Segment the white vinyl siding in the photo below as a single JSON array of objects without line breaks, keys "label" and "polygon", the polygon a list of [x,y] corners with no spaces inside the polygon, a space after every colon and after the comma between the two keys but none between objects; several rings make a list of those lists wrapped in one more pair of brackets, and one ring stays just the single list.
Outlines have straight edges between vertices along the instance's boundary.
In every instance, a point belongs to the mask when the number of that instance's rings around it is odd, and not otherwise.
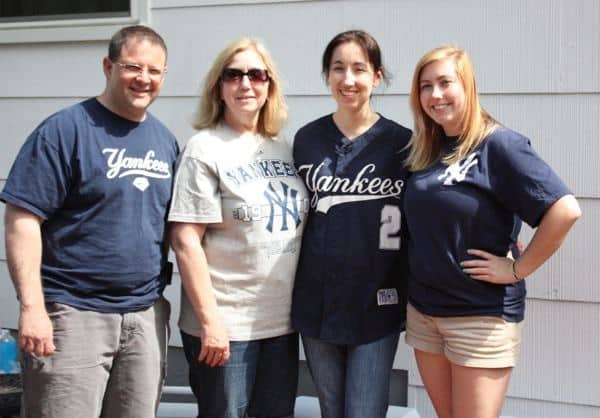
[{"label": "white vinyl siding", "polygon": [[[441,44],[457,44],[468,49],[473,59],[484,106],[504,124],[528,136],[537,152],[561,175],[580,201],[583,214],[560,251],[528,280],[528,297],[521,359],[512,377],[503,414],[523,418],[600,418],[600,279],[600,144],[600,0],[325,0],[321,1],[189,0],[148,0],[145,19],[164,36],[169,48],[169,70],[161,96],[150,110],[170,127],[182,145],[194,133],[189,122],[195,110],[203,78],[211,62],[226,43],[241,36],[260,37],[269,48],[284,79],[290,117],[285,133],[290,137],[301,125],[336,108],[320,73],[321,54],[330,37],[343,30],[357,27],[373,33],[382,47],[384,63],[393,75],[391,85],[375,91],[374,109],[408,127],[412,125],[407,96],[415,63],[424,52]],[[106,53],[108,36],[90,36],[84,26],[73,28],[74,39],[36,40],[32,37],[9,43],[0,25],[0,125],[3,133],[0,157],[0,186],[6,177],[11,164],[26,135],[45,117],[62,107],[99,93],[105,85],[100,62]],[[423,418],[434,417],[409,348],[401,340],[394,366],[409,370],[409,406],[416,407]],[[0,326],[16,326],[17,307],[4,260],[0,264]],[[172,328],[176,331],[179,279],[177,275],[165,294],[173,303]],[[532,234],[527,227],[520,237],[526,242]],[[178,332],[173,332],[171,344],[179,344]]]}]

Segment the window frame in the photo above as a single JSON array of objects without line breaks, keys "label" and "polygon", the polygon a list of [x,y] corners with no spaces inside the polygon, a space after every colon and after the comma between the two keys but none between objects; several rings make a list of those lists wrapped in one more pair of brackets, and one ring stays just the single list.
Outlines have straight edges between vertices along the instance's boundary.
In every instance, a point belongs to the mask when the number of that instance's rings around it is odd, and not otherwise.
[{"label": "window frame", "polygon": [[113,17],[49,20],[44,20],[9,22],[0,23],[0,44],[36,43],[47,42],[57,42],[109,40],[115,32],[124,26],[135,24],[148,24],[150,16],[149,9],[151,0],[130,0],[131,15],[127,17]]}]

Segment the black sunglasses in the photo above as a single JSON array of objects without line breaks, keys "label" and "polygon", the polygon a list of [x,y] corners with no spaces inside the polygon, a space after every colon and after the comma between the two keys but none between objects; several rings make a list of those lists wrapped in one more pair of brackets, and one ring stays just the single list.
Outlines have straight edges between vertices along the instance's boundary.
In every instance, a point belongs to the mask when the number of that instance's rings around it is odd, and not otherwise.
[{"label": "black sunglasses", "polygon": [[257,68],[250,69],[246,72],[241,71],[243,70],[232,68],[225,68],[222,73],[221,78],[222,82],[234,82],[238,83],[241,82],[242,78],[247,75],[250,82],[259,82],[263,83],[269,80],[268,70],[264,69],[255,69]]}]

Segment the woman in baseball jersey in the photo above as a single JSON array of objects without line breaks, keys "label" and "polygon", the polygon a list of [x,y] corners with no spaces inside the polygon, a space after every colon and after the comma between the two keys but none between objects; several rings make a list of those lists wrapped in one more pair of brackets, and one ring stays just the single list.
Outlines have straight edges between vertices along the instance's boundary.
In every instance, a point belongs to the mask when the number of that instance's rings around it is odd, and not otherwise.
[{"label": "woman in baseball jersey", "polygon": [[[425,54],[417,64],[411,86],[410,102],[414,117],[414,133],[407,162],[413,173],[407,183],[404,207],[409,236],[408,245],[410,269],[406,341],[414,348],[417,364],[426,389],[440,418],[494,418],[499,416],[512,370],[518,358],[525,303],[525,280],[557,250],[580,215],[580,209],[572,193],[556,174],[535,152],[526,137],[499,124],[480,105],[471,61],[464,50],[453,47],[440,47]],[[521,219],[537,230],[517,260],[506,257],[507,251],[514,247],[521,225]]]},{"label": "woman in baseball jersey", "polygon": [[323,418],[384,418],[387,410],[390,374],[401,328],[405,318],[405,259],[400,256],[402,223],[401,202],[407,172],[402,163],[406,156],[402,151],[409,142],[411,131],[375,112],[370,101],[373,91],[386,77],[378,44],[369,33],[355,30],[338,34],[328,44],[322,57],[322,71],[337,106],[335,112],[309,123],[297,132],[294,143],[294,159],[296,167],[309,192],[310,213],[304,236],[294,289],[292,312],[293,325],[301,334],[309,369],[316,385]]},{"label": "woman in baseball jersey", "polygon": [[289,143],[277,137],[286,114],[279,78],[269,54],[261,43],[248,39],[241,39],[228,45],[217,57],[206,77],[195,127],[200,130],[187,142],[178,162],[169,217],[171,224],[171,243],[176,255],[183,286],[179,324],[189,368],[190,385],[198,401],[199,418],[280,418],[293,416],[298,374],[298,335],[292,331],[290,316],[292,289],[308,204],[306,191],[295,170]]}]

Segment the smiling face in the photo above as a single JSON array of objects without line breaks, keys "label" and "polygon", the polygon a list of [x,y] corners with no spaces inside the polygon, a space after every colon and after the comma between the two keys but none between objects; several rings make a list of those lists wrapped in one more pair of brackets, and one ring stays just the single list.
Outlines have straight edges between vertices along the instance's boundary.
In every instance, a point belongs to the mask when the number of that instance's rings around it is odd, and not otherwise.
[{"label": "smiling face", "polygon": [[327,83],[329,84],[331,93],[337,103],[339,110],[346,110],[359,111],[370,105],[370,98],[373,89],[379,85],[382,77],[381,72],[374,69],[372,64],[363,50],[356,42],[346,42],[337,46],[333,52],[327,75]]},{"label": "smiling face", "polygon": [[[224,118],[227,123],[233,128],[237,130],[256,130],[261,109],[265,103],[268,96],[269,84],[269,80],[261,80],[255,79],[251,81],[249,76],[245,74],[241,78],[234,80],[222,79],[221,84],[221,97],[225,105]],[[258,53],[253,48],[236,53],[226,68],[240,70],[243,74],[251,70],[266,70],[266,65]]]},{"label": "smiling face", "polygon": [[[127,119],[138,121],[144,120],[146,110],[159,94],[164,80],[164,70],[166,66],[166,54],[164,50],[159,44],[153,43],[146,39],[131,38],[123,45],[118,61],[112,62],[107,56],[103,61],[103,67],[107,82],[105,90],[99,98],[102,103],[115,113]],[[130,71],[126,64],[134,64],[140,66],[143,70],[138,73]],[[159,78],[150,74],[157,72],[162,74]]]},{"label": "smiling face", "polygon": [[425,113],[434,121],[442,126],[446,135],[451,136],[456,136],[462,133],[460,128],[466,109],[466,98],[464,86],[456,71],[456,66],[453,58],[450,57],[432,62],[424,67],[419,78],[419,92],[420,103]]}]

